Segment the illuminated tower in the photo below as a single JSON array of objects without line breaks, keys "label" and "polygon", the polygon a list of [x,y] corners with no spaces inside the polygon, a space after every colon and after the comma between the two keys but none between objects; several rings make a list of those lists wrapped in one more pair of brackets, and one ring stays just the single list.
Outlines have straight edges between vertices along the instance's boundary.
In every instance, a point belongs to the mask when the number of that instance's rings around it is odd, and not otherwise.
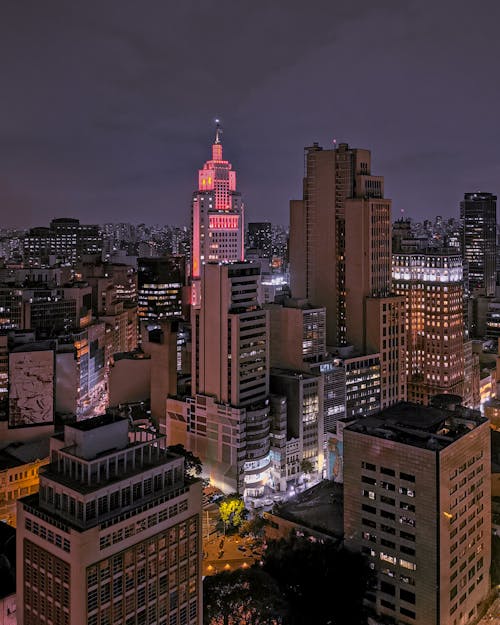
[{"label": "illuminated tower", "polygon": [[454,249],[444,249],[407,253],[398,253],[393,255],[393,288],[396,293],[405,297],[406,315],[408,387],[408,400],[428,405],[433,395],[444,393],[456,394],[462,396],[467,404],[471,403],[470,397],[465,397],[464,372],[463,274],[462,258]]},{"label": "illuminated tower", "polygon": [[240,195],[236,190],[236,174],[230,162],[223,159],[223,151],[221,141],[222,130],[217,119],[215,140],[212,146],[212,158],[205,163],[198,176],[198,190],[194,192],[192,204],[192,243],[191,266],[192,290],[192,304],[199,307],[201,290],[200,286],[201,264],[211,261],[244,261],[244,206]]}]

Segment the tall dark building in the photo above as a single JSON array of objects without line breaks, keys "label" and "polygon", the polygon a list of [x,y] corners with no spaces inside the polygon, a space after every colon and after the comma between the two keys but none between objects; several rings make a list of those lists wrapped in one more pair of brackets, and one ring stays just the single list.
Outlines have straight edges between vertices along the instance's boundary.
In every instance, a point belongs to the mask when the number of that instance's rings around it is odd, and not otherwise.
[{"label": "tall dark building", "polygon": [[153,321],[182,316],[182,290],[185,283],[185,256],[171,256],[169,257],[146,257],[138,259],[138,316],[140,320]]},{"label": "tall dark building", "polygon": [[496,272],[496,196],[490,193],[478,192],[474,193],[466,193],[463,200],[460,204],[460,215],[462,223],[462,244],[463,256],[468,265],[468,289],[470,293],[475,292],[482,295],[491,296],[495,294]]},{"label": "tall dark building", "polygon": [[266,258],[272,259],[272,226],[270,222],[254,222],[248,224],[248,243],[250,248],[255,248],[261,250]]}]

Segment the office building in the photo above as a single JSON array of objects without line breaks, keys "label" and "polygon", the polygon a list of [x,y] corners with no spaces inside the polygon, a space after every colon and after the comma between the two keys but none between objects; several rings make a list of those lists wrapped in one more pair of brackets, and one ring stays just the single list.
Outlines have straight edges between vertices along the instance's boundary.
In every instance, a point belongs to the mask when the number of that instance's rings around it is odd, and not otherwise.
[{"label": "office building", "polygon": [[449,410],[402,402],[370,417],[359,420],[343,429],[344,467],[344,522],[346,546],[366,555],[377,578],[377,588],[368,595],[369,604],[377,614],[399,624],[432,625],[466,625],[476,617],[480,606],[489,594],[489,572],[491,556],[490,435],[488,421],[476,412],[458,405]]},{"label": "office building", "polygon": [[201,308],[192,308],[192,396],[185,401],[171,399],[167,400],[167,416],[166,431],[169,442],[182,443],[200,457],[214,484],[229,492],[236,491],[247,496],[256,496],[262,493],[269,476],[270,461],[269,450],[269,334],[268,313],[259,306],[258,297],[260,269],[251,263],[205,263],[201,283]]},{"label": "office building", "polygon": [[460,216],[462,227],[462,251],[464,260],[468,266],[468,288],[470,293],[488,296],[495,295],[496,273],[496,196],[489,193],[478,192],[474,193],[466,193],[463,200],[460,204]]},{"label": "office building", "polygon": [[303,199],[292,201],[290,207],[290,245],[291,289],[294,297],[301,297],[326,308],[326,341],[328,346],[339,347],[352,344],[357,352],[363,354],[380,353],[381,369],[381,406],[385,406],[406,399],[406,381],[404,365],[404,300],[391,292],[391,201],[384,198],[383,177],[370,175],[371,157],[369,150],[352,149],[345,143],[331,150],[323,150],[317,143],[306,149]]},{"label": "office building", "polygon": [[138,263],[138,316],[140,321],[150,324],[163,319],[178,318],[183,316],[182,300],[185,281],[185,258],[180,256],[164,257],[139,258]]},{"label": "office building", "polygon": [[310,464],[311,473],[318,477],[322,477],[324,465],[323,449],[324,437],[323,410],[323,379],[321,375],[316,376],[309,373],[274,368],[271,369],[270,382],[272,394],[286,398],[287,423],[287,439],[296,439],[298,443],[298,458],[299,464],[307,460]]},{"label": "office building", "polygon": [[244,206],[240,194],[236,189],[236,174],[230,162],[223,159],[223,150],[221,140],[222,130],[217,122],[215,141],[212,146],[212,158],[206,162],[198,174],[198,189],[193,193],[192,206],[192,242],[191,261],[192,303],[198,307],[200,299],[200,280],[202,273],[202,265],[207,262],[244,261]]},{"label": "office building", "polygon": [[393,254],[393,287],[395,292],[405,298],[406,314],[406,352],[408,379],[408,400],[427,405],[434,395],[445,393],[464,395],[464,368],[463,276],[461,255],[454,249],[440,249],[411,254]]},{"label": "office building", "polygon": [[[353,149],[343,143],[334,149],[325,150],[315,142],[311,147],[305,148],[305,166],[302,200],[292,200],[290,207],[290,243],[291,289],[294,297],[303,298],[327,308],[327,344],[332,346],[345,345],[348,341],[346,322],[346,284],[345,268],[346,234],[345,230],[346,202],[347,198],[364,197],[363,193],[369,193],[371,197],[383,197],[383,179],[370,175],[371,156],[369,150]],[[358,243],[356,249],[360,251]]]},{"label": "office building", "polygon": [[127,419],[106,415],[64,427],[64,435],[51,438],[51,463],[40,470],[40,492],[18,502],[17,559],[18,625],[37,625],[50,622],[71,625],[128,624],[167,625],[171,623],[201,625],[201,484],[185,478],[183,458],[171,455],[164,448],[164,440],[153,437],[146,441],[129,431]]}]

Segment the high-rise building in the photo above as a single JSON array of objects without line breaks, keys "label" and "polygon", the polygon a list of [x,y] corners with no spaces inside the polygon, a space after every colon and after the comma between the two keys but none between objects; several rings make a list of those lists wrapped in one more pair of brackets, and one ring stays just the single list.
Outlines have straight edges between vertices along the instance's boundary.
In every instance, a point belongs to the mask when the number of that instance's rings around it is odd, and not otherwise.
[{"label": "high-rise building", "polygon": [[192,250],[191,257],[192,303],[198,306],[200,299],[200,280],[203,264],[212,261],[244,261],[244,206],[240,194],[236,189],[236,174],[230,162],[223,159],[221,136],[222,130],[217,122],[215,141],[212,147],[212,158],[205,162],[198,175],[198,189],[193,193],[192,208]]},{"label": "high-rise building", "polygon": [[457,625],[472,622],[489,592],[489,570],[491,557],[490,436],[488,421],[478,412],[459,406],[447,410],[401,402],[373,416],[359,420],[343,429],[344,469],[344,530],[346,546],[366,555],[377,577],[377,587],[366,597],[376,613],[396,623],[422,625]]},{"label": "high-rise building", "polygon": [[[348,341],[346,322],[346,237],[346,202],[347,198],[383,197],[383,178],[370,175],[371,154],[368,150],[350,148],[345,142],[331,150],[325,150],[316,143],[305,149],[305,171],[302,200],[292,200],[290,207],[290,247],[291,287],[293,296],[308,299],[318,305],[327,306],[327,343],[332,346],[345,345]],[[358,243],[356,249],[360,252]]]},{"label": "high-rise building", "polygon": [[393,254],[393,284],[395,292],[405,298],[406,312],[406,350],[408,381],[408,400],[427,405],[434,395],[445,393],[464,395],[464,334],[463,311],[463,282],[462,259],[457,250],[442,249],[424,251],[412,254]]},{"label": "high-rise building", "polygon": [[183,316],[182,301],[182,295],[185,282],[185,258],[180,256],[170,257],[146,257],[138,259],[138,314],[139,320],[150,323],[170,318],[179,318]]},{"label": "high-rise building", "polygon": [[248,262],[229,263],[206,263],[203,267],[201,285],[201,307],[192,309],[192,397],[185,402],[171,399],[167,400],[167,415],[166,434],[172,444],[181,443],[200,457],[213,482],[226,491],[237,491],[246,496],[261,495],[269,476],[270,463],[269,377],[269,332],[268,313],[259,306],[258,296],[260,267]]},{"label": "high-rise building", "polygon": [[109,415],[65,426],[64,436],[51,438],[51,463],[40,470],[40,493],[21,499],[18,504],[17,557],[18,625],[36,625],[50,622],[65,625],[96,625],[106,623],[141,623],[151,625],[174,623],[201,625],[201,484],[185,478],[184,460],[165,451],[163,439],[137,440],[129,430],[127,420]]},{"label": "high-rise building", "polygon": [[258,295],[260,268],[252,263],[207,263],[204,268],[202,283],[202,305],[200,311],[195,311],[192,326],[193,360],[192,365],[194,392],[214,396],[220,401],[236,406],[247,406],[264,401],[269,396],[269,333],[268,312],[259,306]]},{"label": "high-rise building", "polygon": [[468,265],[468,284],[469,292],[487,296],[495,295],[496,273],[496,203],[497,197],[490,193],[477,192],[464,194],[464,199],[460,204],[460,216],[462,224],[462,250],[464,259]]},{"label": "high-rise building", "polygon": [[406,399],[406,382],[404,366],[404,302],[402,298],[391,293],[391,201],[384,198],[382,177],[370,175],[371,154],[368,150],[352,149],[345,143],[332,150],[324,150],[315,144],[306,150],[306,167],[303,199],[290,202],[290,254],[292,294],[296,297],[304,297],[315,304],[326,307],[327,346],[341,346],[351,343],[359,354],[380,354],[381,368],[381,407]]}]

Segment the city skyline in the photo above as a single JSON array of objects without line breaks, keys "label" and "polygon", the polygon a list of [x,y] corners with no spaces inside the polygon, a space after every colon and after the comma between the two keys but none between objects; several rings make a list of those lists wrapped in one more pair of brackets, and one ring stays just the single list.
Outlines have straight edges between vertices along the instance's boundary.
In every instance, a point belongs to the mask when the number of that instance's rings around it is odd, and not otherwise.
[{"label": "city skyline", "polygon": [[[49,7],[31,3],[28,13],[13,2],[7,3],[0,27],[5,97],[0,105],[0,198],[5,226],[30,227],[48,220],[52,215],[74,216],[92,223],[106,215],[106,221],[177,223],[188,205],[198,162],[203,161],[212,132],[211,120],[219,115],[226,130],[227,152],[240,174],[240,188],[246,199],[248,221],[287,222],[288,200],[299,195],[303,147],[316,141],[325,146],[344,141],[371,149],[378,155],[374,167],[386,175],[386,196],[392,199],[395,213],[423,219],[432,215],[457,216],[463,193],[477,191],[497,192],[498,173],[494,109],[498,88],[492,79],[499,50],[494,28],[500,7],[489,1],[478,14],[465,2],[420,3],[418,7],[388,0],[375,9],[365,2],[352,7],[334,7],[318,1],[314,12],[293,1],[268,7],[239,8],[231,4],[167,7],[153,3],[149,12],[138,15],[133,3],[120,3],[120,14],[101,6],[97,20],[92,3],[69,10],[62,4]],[[369,97],[382,91],[385,97]],[[217,69],[210,59],[218,58]]]}]

